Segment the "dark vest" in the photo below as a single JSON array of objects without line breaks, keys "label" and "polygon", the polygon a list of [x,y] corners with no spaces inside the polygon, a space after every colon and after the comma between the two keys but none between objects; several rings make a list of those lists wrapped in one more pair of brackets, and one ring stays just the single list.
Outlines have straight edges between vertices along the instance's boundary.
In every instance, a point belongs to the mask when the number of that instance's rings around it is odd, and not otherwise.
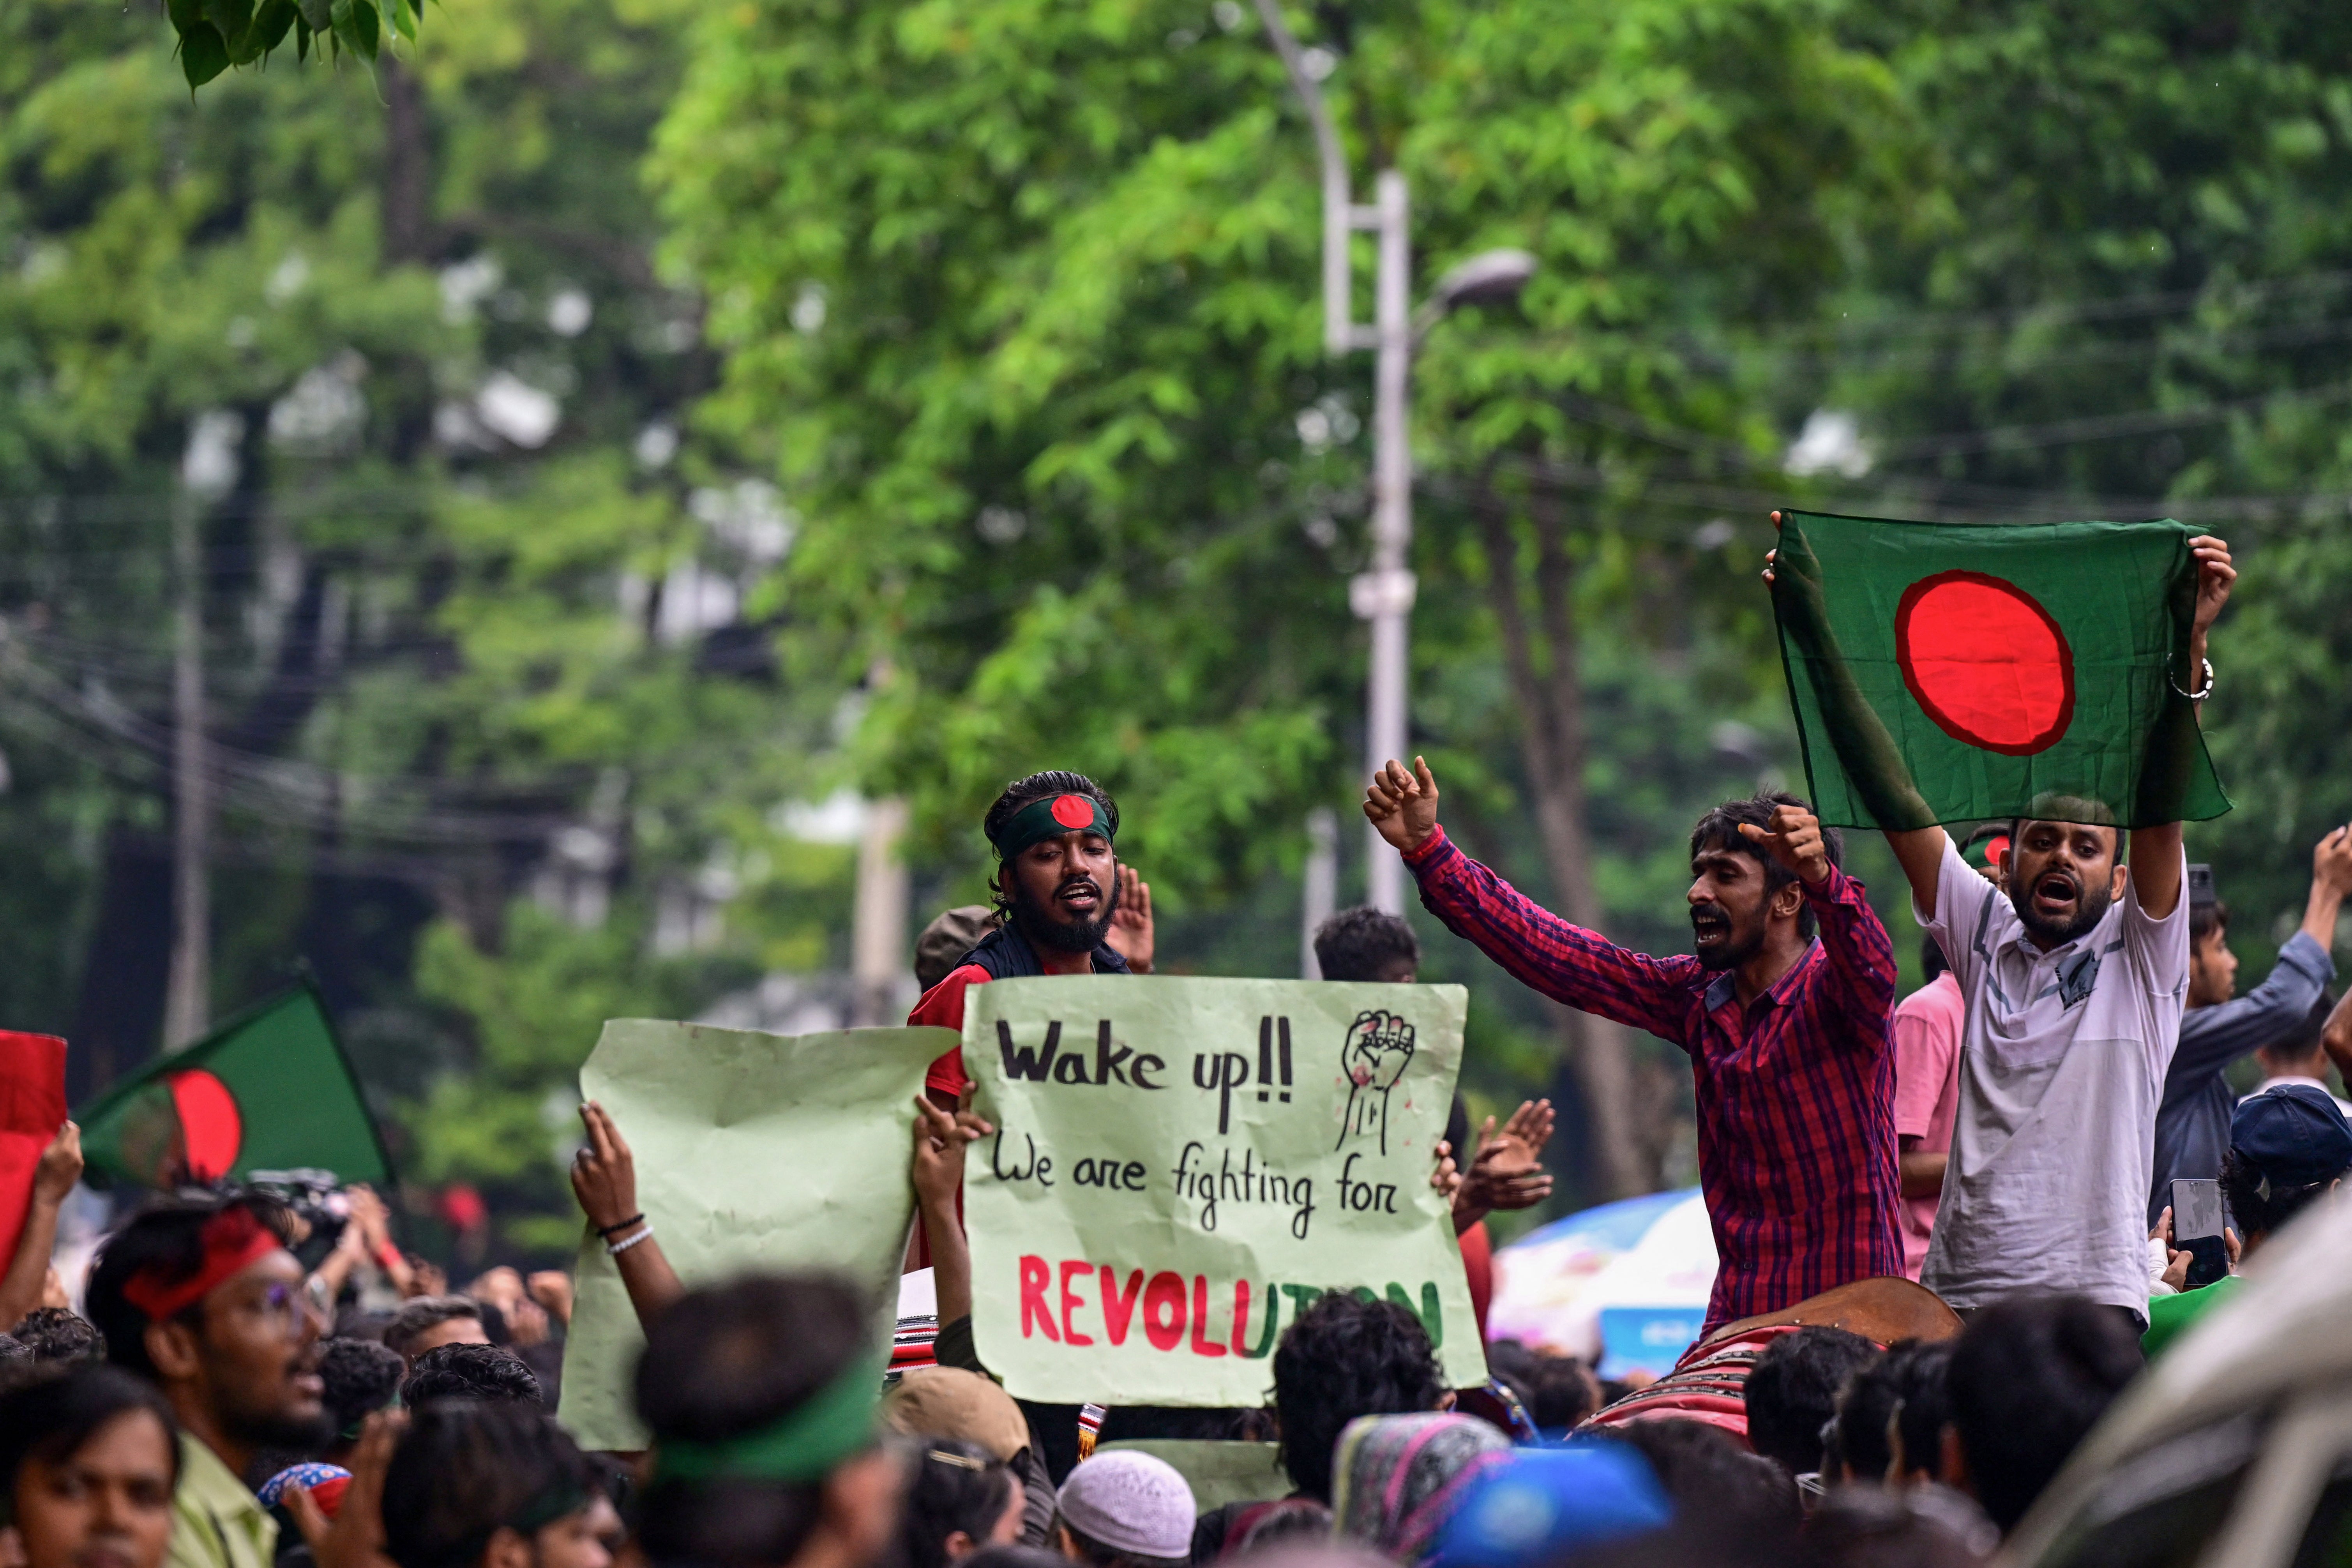
[{"label": "dark vest", "polygon": [[[992,980],[1042,975],[1045,972],[1033,945],[1010,924],[1000,926],[959,960],[957,966],[977,965],[984,969]],[[1132,973],[1125,959],[1105,942],[1095,947],[1090,958],[1096,973]]]}]

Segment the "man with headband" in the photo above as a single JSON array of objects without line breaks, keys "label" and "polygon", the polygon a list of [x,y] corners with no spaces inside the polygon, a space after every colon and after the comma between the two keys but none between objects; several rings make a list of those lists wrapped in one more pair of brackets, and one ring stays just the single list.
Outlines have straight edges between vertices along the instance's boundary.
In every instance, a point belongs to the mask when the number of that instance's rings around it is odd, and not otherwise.
[{"label": "man with headband", "polygon": [[[961,1030],[967,988],[995,979],[1052,974],[1150,973],[1153,934],[1149,886],[1116,860],[1114,843],[1120,817],[1109,795],[1083,774],[1048,770],[1010,784],[987,812],[982,826],[1001,863],[992,882],[999,923],[916,1004],[908,1023]],[[927,1074],[926,1089],[936,1102],[951,1110],[970,1082],[958,1048],[941,1055]]]},{"label": "man with headband", "polygon": [[105,1338],[110,1361],[156,1384],[182,1426],[182,1463],[169,1554],[171,1568],[271,1568],[278,1527],[240,1479],[265,1448],[309,1450],[330,1437],[318,1365],[321,1324],[307,1302],[304,1270],[283,1243],[281,1209],[260,1197],[240,1195],[165,1203],[139,1214],[106,1242],[86,1290],[88,1314]]}]

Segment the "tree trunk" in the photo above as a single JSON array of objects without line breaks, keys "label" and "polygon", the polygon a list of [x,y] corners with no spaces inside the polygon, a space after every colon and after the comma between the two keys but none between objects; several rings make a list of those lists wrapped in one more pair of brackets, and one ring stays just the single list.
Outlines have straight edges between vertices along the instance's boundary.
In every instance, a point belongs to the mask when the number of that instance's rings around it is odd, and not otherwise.
[{"label": "tree trunk", "polygon": [[[1520,711],[1523,757],[1559,912],[1579,926],[1599,930],[1602,913],[1593,882],[1583,774],[1586,742],[1573,595],[1575,568],[1565,549],[1565,519],[1557,498],[1538,498],[1530,508],[1537,546],[1535,586],[1544,658],[1539,668],[1535,635],[1523,607],[1517,564],[1520,552],[1501,499],[1482,485],[1476,506],[1487,560],[1489,597],[1501,631],[1512,689]],[[1612,1199],[1654,1190],[1660,1178],[1662,1097],[1643,1070],[1630,1030],[1608,1019],[1560,1006],[1558,1010],[1563,1041],[1586,1100],[1591,1168],[1604,1195]]]},{"label": "tree trunk", "polygon": [[421,83],[414,72],[386,50],[378,63],[378,78],[385,101],[383,186],[383,243],[384,260],[391,265],[432,260],[433,240],[430,205],[430,153],[427,121]]}]

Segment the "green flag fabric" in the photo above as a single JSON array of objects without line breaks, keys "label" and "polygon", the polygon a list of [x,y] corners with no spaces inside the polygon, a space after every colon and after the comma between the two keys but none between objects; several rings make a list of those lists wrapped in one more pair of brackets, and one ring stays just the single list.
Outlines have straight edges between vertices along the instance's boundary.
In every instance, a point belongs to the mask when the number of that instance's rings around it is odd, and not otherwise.
[{"label": "green flag fabric", "polygon": [[2182,689],[2198,569],[2188,545],[2193,531],[2174,521],[2009,526],[1948,525],[1784,512],[1772,586],[1780,645],[1815,812],[1830,826],[1898,829],[2021,816],[2134,827],[2220,816],[2231,808],[2204,747],[2193,703]]},{"label": "green flag fabric", "polygon": [[[690,1288],[756,1269],[823,1269],[845,1275],[874,1294],[877,1346],[886,1346],[914,1205],[909,1171],[915,1110],[928,1065],[958,1043],[951,1030],[918,1027],[872,1028],[789,1037],[654,1020],[610,1020],[581,1072],[581,1092],[607,1110],[635,1158],[638,1201],[677,1276]],[[562,1383],[560,1420],[589,1449],[641,1449],[647,1438],[633,1410],[632,1384],[643,1337],[614,1260],[593,1235],[581,1247]]]},{"label": "green flag fabric", "polygon": [[1487,1375],[1447,1201],[1429,1184],[1461,1058],[1467,995],[1462,987],[1178,977],[1071,976],[1004,979],[967,992],[962,1059],[977,1088],[974,1108],[999,1130],[966,1154],[965,1190],[978,1358],[1016,1396],[1042,1401],[1223,1406],[1262,1404],[1271,1384],[1270,1353],[1281,1332],[1315,1297],[1337,1289],[1394,1301],[1422,1320],[1453,1386],[1475,1386]]},{"label": "green flag fabric", "polygon": [[99,1178],[159,1187],[184,1178],[247,1180],[255,1170],[326,1169],[344,1182],[384,1183],[393,1173],[359,1087],[316,990],[305,984],[257,1005],[183,1049],[164,1054],[77,1111],[87,1170]]}]

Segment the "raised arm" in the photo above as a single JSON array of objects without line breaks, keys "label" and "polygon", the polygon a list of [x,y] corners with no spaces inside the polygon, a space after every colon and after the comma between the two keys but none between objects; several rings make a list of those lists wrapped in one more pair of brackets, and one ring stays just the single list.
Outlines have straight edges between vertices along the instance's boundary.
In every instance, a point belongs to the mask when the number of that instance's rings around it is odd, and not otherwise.
[{"label": "raised arm", "polygon": [[1841,1015],[1859,1041],[1883,1051],[1890,1040],[1884,1024],[1894,1005],[1897,975],[1891,938],[1866,899],[1862,884],[1831,864],[1818,817],[1809,810],[1785,805],[1776,806],[1769,828],[1743,823],[1738,831],[1797,879],[1818,921],[1828,969],[1857,1007]]},{"label": "raised arm", "polygon": [[574,1193],[592,1226],[608,1247],[641,1325],[649,1325],[662,1310],[685,1294],[685,1289],[668,1262],[637,1204],[633,1154],[612,1119],[596,1101],[587,1101],[579,1110],[589,1141],[575,1159],[570,1173]]},{"label": "raised arm", "polygon": [[[1932,912],[1936,910],[1946,837],[1928,805],[1909,781],[1907,763],[1877,715],[1855,690],[1830,637],[1816,571],[1811,570],[1810,548],[1801,538],[1791,546],[1790,571],[1780,574],[1780,549],[1768,552],[1762,580],[1773,590],[1776,616],[1789,638],[1816,656],[1811,667],[1829,675],[1816,689],[1817,700],[1838,718],[1840,731],[1864,755],[1845,760],[1847,772],[1865,792],[1865,804],[1876,822],[1909,825],[1882,827],[1911,886],[1916,908]],[[1872,780],[1901,781],[1889,790],[1880,791]],[[1782,512],[1769,514],[1776,530],[1783,525]]]},{"label": "raised arm", "polygon": [[1417,757],[1412,773],[1393,759],[1373,775],[1363,809],[1384,840],[1398,848],[1419,880],[1424,906],[1515,977],[1555,1000],[1680,1043],[1685,1031],[1690,981],[1699,969],[1695,958],[1662,959],[1625,949],[1540,907],[1448,841],[1437,822],[1438,787],[1425,760]]},{"label": "raised arm", "polygon": [[[2209,630],[2227,601],[2236,574],[2226,541],[2204,534],[2189,541],[2189,549],[2198,567],[2195,608],[2183,668],[2169,674],[2182,691],[2197,694],[2200,722]],[[2180,896],[2184,862],[2180,823],[2174,821],[2132,831],[2128,859],[2134,892],[2141,910],[2153,919],[2163,920],[2172,913]]]},{"label": "raised arm", "polygon": [[928,1097],[917,1097],[910,1174],[920,1221],[929,1239],[939,1323],[943,1326],[971,1314],[971,1269],[969,1247],[957,1209],[967,1149],[971,1142],[994,1131],[993,1126],[966,1108],[950,1112],[931,1103]]},{"label": "raised arm", "polygon": [[0,1331],[12,1327],[41,1303],[50,1265],[62,1204],[80,1176],[83,1162],[78,1125],[68,1120],[47,1145],[36,1166],[30,1203],[16,1253],[0,1279]]}]

